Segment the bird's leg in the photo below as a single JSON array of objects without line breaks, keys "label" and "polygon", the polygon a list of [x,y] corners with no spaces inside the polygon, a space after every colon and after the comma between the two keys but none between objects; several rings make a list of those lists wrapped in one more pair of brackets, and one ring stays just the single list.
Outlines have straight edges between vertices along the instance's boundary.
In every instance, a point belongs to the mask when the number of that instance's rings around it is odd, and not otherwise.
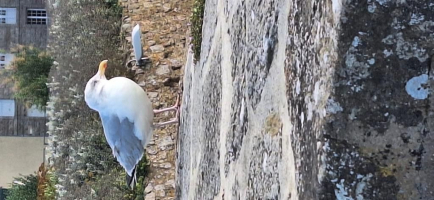
[{"label": "bird's leg", "polygon": [[155,110],[152,111],[156,114],[157,114],[168,111],[177,110],[178,108],[178,106],[177,105],[167,108]]},{"label": "bird's leg", "polygon": [[178,121],[178,117],[174,118],[173,118],[169,121],[157,123],[153,126],[155,126],[157,128],[167,125],[178,123],[179,119]]},{"label": "bird's leg", "polygon": [[174,110],[178,111],[179,107],[179,101],[180,95],[178,94],[176,102],[174,106],[167,108],[160,109],[156,110],[153,110],[154,114],[162,113],[163,112]]},{"label": "bird's leg", "polygon": [[174,124],[179,122],[179,109],[176,109],[176,117],[171,119],[170,121],[162,122],[155,124],[154,126],[157,128],[167,125]]},{"label": "bird's leg", "polygon": [[[167,125],[177,123],[179,122],[179,101],[180,95],[178,94],[176,103],[175,104],[175,105],[169,108],[161,109],[161,110],[157,110],[160,112],[156,112],[156,110],[153,111],[155,112],[153,113],[158,113],[170,110],[176,110],[176,113],[175,118],[173,118],[169,121],[157,123],[154,126],[157,128]],[[164,111],[161,111],[162,109]]]}]

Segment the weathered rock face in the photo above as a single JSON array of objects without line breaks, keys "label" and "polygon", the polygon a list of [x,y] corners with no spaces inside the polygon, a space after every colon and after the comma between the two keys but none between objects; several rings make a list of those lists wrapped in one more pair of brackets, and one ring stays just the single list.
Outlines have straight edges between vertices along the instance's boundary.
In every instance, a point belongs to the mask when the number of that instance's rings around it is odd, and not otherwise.
[{"label": "weathered rock face", "polygon": [[424,1],[378,1],[348,2],[341,17],[341,28],[339,40],[339,60],[336,64],[336,71],[333,82],[333,96],[328,100],[327,109],[330,114],[326,119],[324,130],[328,143],[326,159],[326,177],[323,181],[325,187],[336,190],[325,192],[328,199],[334,199],[333,195],[344,197],[363,197],[373,199],[434,199],[434,153],[432,112],[428,78],[432,77],[429,57],[433,54],[434,2]]},{"label": "weathered rock face", "polygon": [[432,80],[431,59],[434,37],[434,4],[427,1],[398,2],[385,0],[351,1],[296,1],[275,0],[265,1],[242,1],[208,0],[206,4],[201,57],[197,64],[193,65],[190,54],[185,68],[183,101],[178,146],[177,173],[177,199],[434,199],[434,143],[431,131],[433,127],[429,86]]}]

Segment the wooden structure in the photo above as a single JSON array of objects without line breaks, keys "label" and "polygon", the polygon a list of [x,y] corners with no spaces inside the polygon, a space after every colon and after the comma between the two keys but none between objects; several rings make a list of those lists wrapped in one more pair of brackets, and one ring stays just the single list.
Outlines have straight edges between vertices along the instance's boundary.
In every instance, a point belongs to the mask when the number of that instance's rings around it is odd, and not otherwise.
[{"label": "wooden structure", "polygon": [[48,16],[45,7],[45,0],[0,0],[0,39],[0,49],[1,49],[9,53],[13,47],[18,44],[23,45],[32,45],[36,47],[43,48],[47,47],[48,28],[47,30]]},{"label": "wooden structure", "polygon": [[[49,23],[47,11],[45,9],[45,0],[0,0],[0,38],[2,38],[0,41],[0,70],[8,65],[13,59],[14,54],[13,50],[15,45],[31,45],[45,50],[47,45],[48,29],[47,24]],[[13,99],[13,91],[11,85],[3,84],[1,82],[5,77],[0,76],[0,136],[43,136],[46,131],[46,121],[45,112],[41,112],[33,108],[28,109],[21,103]]]},{"label": "wooden structure", "polygon": [[[0,136],[43,136],[47,131],[46,123],[47,119],[44,111],[40,111],[34,108],[35,107],[30,108],[26,108],[22,103],[14,101],[14,112],[13,116],[0,116]],[[7,101],[13,101],[12,99]],[[0,102],[3,101],[5,100],[0,100]]]}]

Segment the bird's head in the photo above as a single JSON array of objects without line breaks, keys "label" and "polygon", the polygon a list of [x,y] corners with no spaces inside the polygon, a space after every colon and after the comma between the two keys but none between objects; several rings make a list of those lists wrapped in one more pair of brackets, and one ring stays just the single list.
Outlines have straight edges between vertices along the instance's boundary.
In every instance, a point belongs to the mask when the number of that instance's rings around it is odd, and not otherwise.
[{"label": "bird's head", "polygon": [[107,67],[107,64],[108,60],[104,60],[100,62],[99,67],[98,73],[101,77],[105,76],[105,71]]},{"label": "bird's head", "polygon": [[101,86],[100,82],[103,82],[107,80],[105,75],[105,71],[107,67],[107,64],[108,60],[102,60],[99,65],[98,72],[90,79],[86,85],[85,92],[86,93],[87,93],[96,89],[99,84]]},{"label": "bird's head", "polygon": [[99,66],[98,71],[87,83],[85,89],[85,100],[87,104],[88,104],[90,108],[95,109],[98,107],[100,98],[98,95],[101,91],[104,85],[104,84],[107,80],[105,76],[105,71],[107,67],[107,64],[108,60],[104,60],[100,62]]}]

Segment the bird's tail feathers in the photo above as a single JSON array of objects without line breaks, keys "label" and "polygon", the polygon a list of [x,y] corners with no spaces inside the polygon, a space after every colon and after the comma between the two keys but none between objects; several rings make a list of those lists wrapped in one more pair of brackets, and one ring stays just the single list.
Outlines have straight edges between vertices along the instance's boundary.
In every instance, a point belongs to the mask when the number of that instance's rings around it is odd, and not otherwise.
[{"label": "bird's tail feathers", "polygon": [[137,170],[136,172],[137,166],[135,166],[132,172],[132,175],[130,176],[127,174],[126,180],[127,184],[131,190],[133,190],[137,183]]}]

